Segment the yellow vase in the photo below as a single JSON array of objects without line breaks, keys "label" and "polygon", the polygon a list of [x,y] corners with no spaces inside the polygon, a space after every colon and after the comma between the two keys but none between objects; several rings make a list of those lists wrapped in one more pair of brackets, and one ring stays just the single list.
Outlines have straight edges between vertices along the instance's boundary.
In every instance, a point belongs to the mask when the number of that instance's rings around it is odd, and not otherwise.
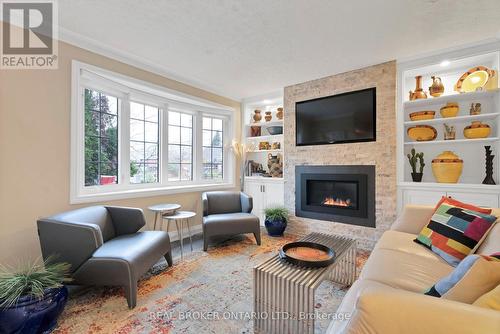
[{"label": "yellow vase", "polygon": [[432,168],[433,174],[435,178],[438,183],[457,183],[461,175],[463,167],[463,161],[455,154],[451,151],[444,151],[432,160]]}]

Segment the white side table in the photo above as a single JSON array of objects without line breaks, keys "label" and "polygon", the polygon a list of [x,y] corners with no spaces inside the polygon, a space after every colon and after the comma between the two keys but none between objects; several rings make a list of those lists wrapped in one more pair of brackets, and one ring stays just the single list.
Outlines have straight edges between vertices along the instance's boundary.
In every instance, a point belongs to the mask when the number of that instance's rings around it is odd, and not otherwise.
[{"label": "white side table", "polygon": [[[172,212],[181,208],[182,207],[178,204],[156,204],[158,205],[153,205],[148,207],[149,210],[154,212],[155,214],[153,230],[157,230],[156,229],[157,222],[159,214],[161,216],[166,213],[168,212]],[[161,228],[161,223],[160,226]]]},{"label": "white side table", "polygon": [[[175,222],[180,241],[181,259],[183,259],[183,223],[186,222],[188,232],[190,241],[191,251],[193,251],[192,240],[192,236],[190,230],[189,219],[196,216],[196,212],[184,211],[178,211],[173,215],[163,215],[162,218],[167,221],[167,232],[169,229],[169,224],[171,220]],[[180,230],[179,226],[178,222],[180,222]]]}]

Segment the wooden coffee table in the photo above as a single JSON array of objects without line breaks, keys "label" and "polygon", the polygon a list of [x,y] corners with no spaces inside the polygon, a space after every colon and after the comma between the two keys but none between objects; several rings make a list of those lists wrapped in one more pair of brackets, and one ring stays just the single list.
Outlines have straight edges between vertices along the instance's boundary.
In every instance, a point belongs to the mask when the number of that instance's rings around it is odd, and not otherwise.
[{"label": "wooden coffee table", "polygon": [[336,256],[335,262],[325,268],[308,268],[295,266],[283,260],[277,255],[259,265],[254,268],[254,310],[256,314],[254,325],[255,333],[295,333],[299,334],[314,333],[314,315],[315,309],[314,292],[325,278],[344,285],[351,285],[356,277],[356,240],[340,236],[320,233],[312,233],[299,240],[320,243],[334,249]]}]

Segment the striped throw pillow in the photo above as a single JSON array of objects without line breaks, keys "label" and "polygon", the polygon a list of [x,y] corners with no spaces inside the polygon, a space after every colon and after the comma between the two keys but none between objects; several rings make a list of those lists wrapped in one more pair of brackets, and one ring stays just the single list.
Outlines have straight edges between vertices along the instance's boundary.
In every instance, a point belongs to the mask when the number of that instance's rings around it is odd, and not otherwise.
[{"label": "striped throw pillow", "polygon": [[455,267],[468,255],[474,252],[491,229],[496,221],[497,217],[467,208],[462,207],[444,200],[436,210],[429,223],[422,229],[420,233],[414,241],[428,248],[441,257],[451,265]]}]

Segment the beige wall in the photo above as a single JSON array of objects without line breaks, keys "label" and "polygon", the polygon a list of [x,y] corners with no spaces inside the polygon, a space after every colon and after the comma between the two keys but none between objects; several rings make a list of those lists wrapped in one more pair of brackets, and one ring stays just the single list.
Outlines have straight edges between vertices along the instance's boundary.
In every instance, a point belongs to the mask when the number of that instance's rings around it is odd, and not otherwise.
[{"label": "beige wall", "polygon": [[[289,226],[289,231],[300,235],[313,231],[339,234],[357,238],[359,247],[368,249],[372,248],[383,232],[389,228],[396,216],[396,111],[395,107],[396,97],[396,61],[389,62],[327,77],[287,87],[284,91],[285,125],[285,171],[285,203],[290,212],[295,212],[295,165],[376,165],[376,228],[371,228],[298,217],[292,217]],[[376,128],[376,142],[310,146],[296,147],[295,142],[295,102],[368,88],[376,86],[376,107],[377,113]]]},{"label": "beige wall", "polygon": [[[77,60],[185,93],[235,108],[236,112],[235,124],[240,124],[240,103],[211,93],[113,60],[68,44],[59,42],[59,68],[55,70],[0,70],[0,264],[14,264],[22,260],[35,258],[40,255],[36,226],[36,218],[83,206],[69,204],[70,159],[70,114],[71,92],[71,60]],[[195,210],[198,214],[196,225],[201,223],[200,192],[114,201],[106,203],[144,208],[152,204],[166,202],[180,203],[185,210]],[[152,219],[152,215],[145,211],[148,224]],[[235,136],[239,138],[240,127],[236,127]],[[236,167],[237,180],[239,175]]]}]

